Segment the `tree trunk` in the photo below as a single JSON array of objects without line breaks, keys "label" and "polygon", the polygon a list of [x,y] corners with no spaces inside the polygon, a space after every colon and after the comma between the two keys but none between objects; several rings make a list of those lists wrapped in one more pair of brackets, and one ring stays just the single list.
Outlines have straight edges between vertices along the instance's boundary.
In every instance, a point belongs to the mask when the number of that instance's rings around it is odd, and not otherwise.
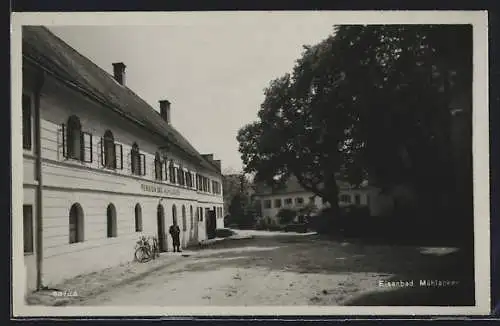
[{"label": "tree trunk", "polygon": [[334,220],[339,218],[340,216],[340,210],[338,201],[339,191],[337,182],[335,178],[336,177],[331,177],[326,180],[325,181],[325,197],[330,205],[330,217]]}]

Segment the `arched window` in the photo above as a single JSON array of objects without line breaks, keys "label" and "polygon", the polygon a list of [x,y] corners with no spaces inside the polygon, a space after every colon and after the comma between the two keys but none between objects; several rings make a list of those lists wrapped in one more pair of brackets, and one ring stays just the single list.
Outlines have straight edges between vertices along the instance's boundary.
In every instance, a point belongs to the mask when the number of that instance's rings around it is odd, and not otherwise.
[{"label": "arched window", "polygon": [[184,172],[182,166],[180,166],[177,170],[177,182],[178,184],[182,185],[186,184],[184,182]]},{"label": "arched window", "polygon": [[104,166],[107,168],[112,169],[116,169],[116,155],[114,137],[111,131],[107,130],[104,135],[102,144],[103,148],[102,147],[103,152]]},{"label": "arched window", "polygon": [[177,224],[177,220],[176,207],[174,203],[172,206],[172,216],[173,224]]},{"label": "arched window", "polygon": [[116,209],[114,205],[113,204],[109,204],[107,208],[107,237],[116,237],[117,235],[117,224]]},{"label": "arched window", "polygon": [[199,209],[199,221],[203,221],[203,213],[204,215],[203,209],[201,206]]},{"label": "arched window", "polygon": [[187,226],[186,213],[186,209],[184,205],[182,205],[182,230],[185,231],[187,230]]},{"label": "arched window", "polygon": [[191,204],[190,209],[190,229],[192,230],[194,227],[194,218],[193,211],[193,207]]},{"label": "arched window", "polygon": [[73,115],[69,117],[67,124],[67,133],[66,137],[67,141],[67,154],[68,158],[80,160],[82,159],[83,144],[83,140],[81,124],[79,118]]},{"label": "arched window", "polygon": [[176,169],[174,165],[173,161],[170,161],[169,168],[169,176],[170,180],[168,180],[172,183],[176,183]]},{"label": "arched window", "polygon": [[135,143],[132,145],[131,152],[131,170],[132,174],[136,175],[140,175],[140,152],[137,143]]},{"label": "arched window", "polygon": [[84,241],[84,227],[83,220],[84,222],[83,209],[79,203],[76,203],[71,206],[69,214],[69,242],[70,244]]},{"label": "arched window", "polygon": [[163,166],[161,157],[159,153],[157,152],[156,151],[155,158],[155,179],[158,180],[163,180]]},{"label": "arched window", "polygon": [[142,209],[139,203],[137,203],[135,207],[135,231],[137,232],[141,232],[143,231],[142,220]]}]

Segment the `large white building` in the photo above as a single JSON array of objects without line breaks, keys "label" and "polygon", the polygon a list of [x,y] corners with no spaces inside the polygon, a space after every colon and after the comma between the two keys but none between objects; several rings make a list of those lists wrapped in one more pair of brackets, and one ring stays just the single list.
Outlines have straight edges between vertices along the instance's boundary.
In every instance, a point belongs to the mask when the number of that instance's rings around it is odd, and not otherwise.
[{"label": "large white building", "polygon": [[124,63],[113,63],[114,75],[109,74],[43,27],[23,27],[23,93],[22,97],[23,131],[23,186],[24,191],[23,210],[24,260],[29,290],[58,283],[66,278],[116,265],[133,259],[135,243],[141,235],[159,237],[162,252],[171,249],[171,240],[167,230],[175,218],[180,226],[183,247],[214,236],[216,228],[223,228],[223,212],[222,181],[220,161],[214,160],[213,155],[201,155],[173,126],[170,117],[170,104],[167,100],[160,101],[160,114],[126,86]]}]

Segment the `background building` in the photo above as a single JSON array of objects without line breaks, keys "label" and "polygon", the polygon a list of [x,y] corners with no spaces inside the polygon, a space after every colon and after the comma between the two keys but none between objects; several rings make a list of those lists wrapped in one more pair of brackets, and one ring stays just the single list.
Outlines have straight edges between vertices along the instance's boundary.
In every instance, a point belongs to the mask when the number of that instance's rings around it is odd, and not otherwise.
[{"label": "background building", "polygon": [[[274,189],[264,183],[260,183],[256,185],[255,199],[259,201],[262,209],[262,217],[272,219],[278,223],[277,215],[281,209],[289,209],[297,211],[303,210],[308,206],[312,209],[310,215],[315,215],[328,206],[328,203],[324,201],[321,197],[316,196],[311,192],[304,189],[299,183],[296,178],[292,176],[288,180],[285,185]],[[377,211],[380,210],[379,203],[373,203],[372,197],[380,197],[378,189],[364,185],[360,187],[352,187],[346,184],[341,184],[339,190],[339,206],[344,207],[352,205],[365,206],[369,207],[371,214],[377,215]]]},{"label": "background building", "polygon": [[162,252],[172,247],[168,227],[176,220],[181,229],[181,240],[184,247],[215,235],[215,229],[224,227],[221,164],[211,155],[201,155],[173,126],[170,116],[170,103],[166,100],[160,101],[160,114],[126,86],[126,67],[124,63],[113,63],[114,75],[110,75],[43,27],[23,27],[23,96],[22,101],[23,127],[23,178],[24,200],[23,213],[24,253],[28,290],[59,282],[64,279],[130,261],[133,257],[135,243],[141,235],[158,236]]}]

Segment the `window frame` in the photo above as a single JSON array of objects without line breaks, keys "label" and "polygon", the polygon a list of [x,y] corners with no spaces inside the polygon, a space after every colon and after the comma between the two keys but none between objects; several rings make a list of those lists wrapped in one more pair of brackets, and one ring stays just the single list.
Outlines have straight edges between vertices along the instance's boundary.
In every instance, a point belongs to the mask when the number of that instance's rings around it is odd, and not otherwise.
[{"label": "window frame", "polygon": [[154,163],[155,171],[155,180],[159,181],[163,181],[163,162],[162,160],[159,152],[156,152],[155,155]]},{"label": "window frame", "polygon": [[172,204],[172,220],[173,224],[177,224],[178,226],[177,212],[176,205],[174,204]]},{"label": "window frame", "polygon": [[[346,194],[341,194],[339,197],[340,202],[348,204],[351,204],[352,203],[352,199],[350,195]],[[347,199],[349,200],[344,200]]]},{"label": "window frame", "polygon": [[143,232],[142,210],[140,203],[136,203],[135,207],[134,208],[135,228],[135,232]]},{"label": "window frame", "polygon": [[193,230],[194,228],[194,216],[193,207],[194,206],[190,205],[190,230]]},{"label": "window frame", "polygon": [[181,211],[182,217],[182,231],[187,231],[187,221],[186,210],[185,205],[182,205]]},{"label": "window frame", "polygon": [[175,165],[172,160],[171,162],[170,160],[169,167],[169,182],[172,184],[176,184],[177,178]]},{"label": "window frame", "polygon": [[[70,208],[69,213],[69,244],[71,245],[79,243],[84,242],[84,214],[82,206],[78,203],[73,203]],[[74,239],[72,236],[72,224],[74,225]],[[74,219],[72,223],[72,217]]]},{"label": "window frame", "polygon": [[[22,142],[23,150],[27,152],[33,152],[34,129],[33,127],[34,123],[33,100],[33,95],[24,91],[22,94],[22,118],[21,116],[22,124]],[[25,99],[29,105],[28,107],[25,107]],[[29,132],[25,132],[25,129],[29,129]],[[26,140],[27,144],[24,144]],[[28,114],[29,120],[27,117]]]},{"label": "window frame", "polygon": [[79,161],[83,161],[83,150],[84,146],[83,142],[82,127],[79,117],[75,115],[68,116],[66,123],[66,130],[65,134],[66,138],[66,158]]},{"label": "window frame", "polygon": [[[33,209],[34,205],[30,204],[25,204],[27,205],[23,205],[23,249],[24,255],[33,255],[34,253],[35,242],[34,235],[34,222]],[[29,220],[27,222],[26,220],[29,215]],[[29,228],[26,227],[29,225]]]},{"label": "window frame", "polygon": [[106,217],[107,219],[107,238],[114,238],[118,237],[117,228],[118,230],[117,223],[117,213],[116,208],[114,204],[110,203],[107,207]]},{"label": "window frame", "polygon": [[103,167],[107,169],[116,170],[117,168],[117,162],[116,143],[112,131],[107,129],[101,139],[101,159]]}]

